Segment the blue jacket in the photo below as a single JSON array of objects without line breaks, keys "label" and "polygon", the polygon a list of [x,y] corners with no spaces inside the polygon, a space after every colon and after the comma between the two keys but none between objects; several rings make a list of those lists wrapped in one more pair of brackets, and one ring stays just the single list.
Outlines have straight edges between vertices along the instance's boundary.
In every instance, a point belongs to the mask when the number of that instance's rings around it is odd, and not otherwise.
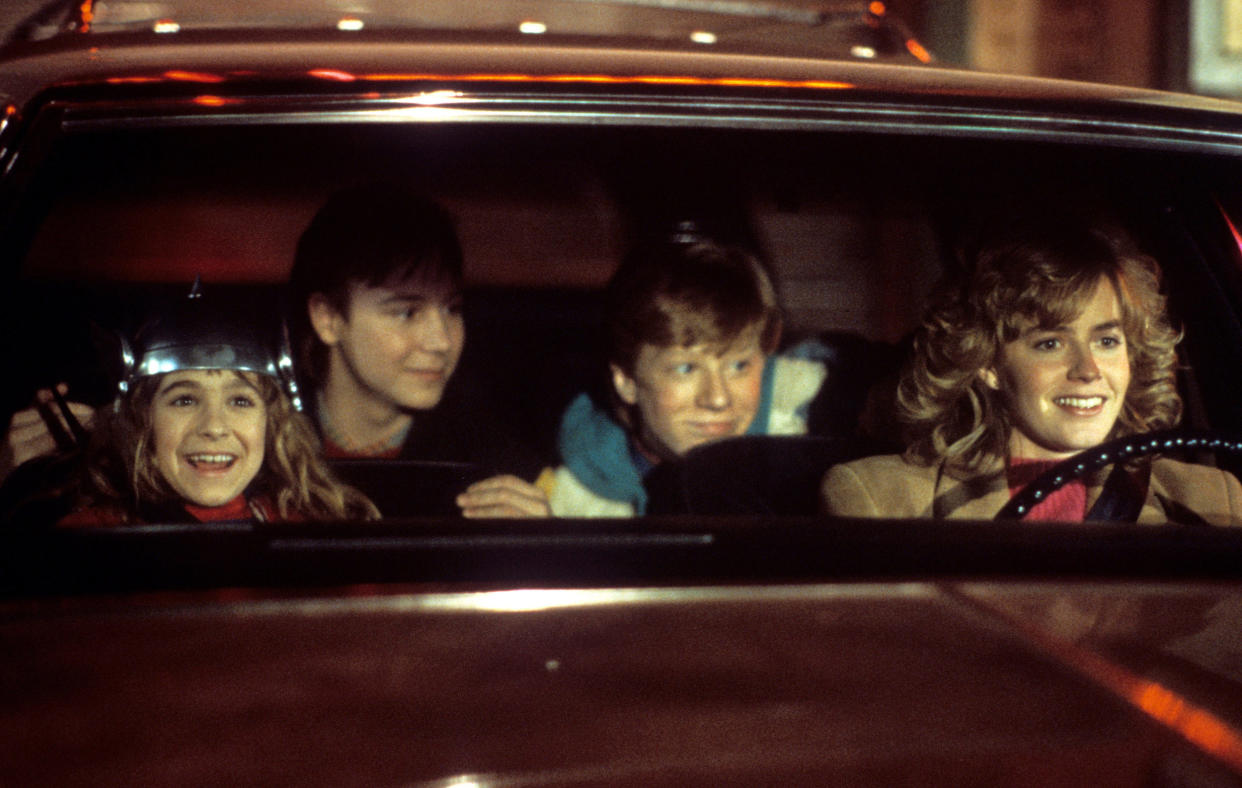
[{"label": "blue jacket", "polygon": [[[635,448],[626,429],[587,395],[581,393],[568,407],[562,419],[558,441],[563,467],[545,470],[538,483],[548,495],[553,513],[558,516],[630,516],[645,513],[648,497],[641,481],[653,464]],[[745,434],[805,434],[806,409],[826,375],[823,365],[813,361],[773,356],[765,366],[757,412]]]}]

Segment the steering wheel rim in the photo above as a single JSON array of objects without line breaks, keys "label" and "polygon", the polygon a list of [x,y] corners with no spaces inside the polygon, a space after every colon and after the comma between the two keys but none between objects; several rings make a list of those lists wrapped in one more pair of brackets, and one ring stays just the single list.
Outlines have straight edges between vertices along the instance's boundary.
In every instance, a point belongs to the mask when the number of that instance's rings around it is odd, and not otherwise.
[{"label": "steering wheel rim", "polygon": [[1187,450],[1207,450],[1232,454],[1242,454],[1242,440],[1211,431],[1190,431],[1176,429],[1128,436],[1111,440],[1081,452],[1059,463],[1039,476],[1011,498],[993,519],[1021,519],[1049,495],[1069,482],[1109,465],[1159,453]]}]

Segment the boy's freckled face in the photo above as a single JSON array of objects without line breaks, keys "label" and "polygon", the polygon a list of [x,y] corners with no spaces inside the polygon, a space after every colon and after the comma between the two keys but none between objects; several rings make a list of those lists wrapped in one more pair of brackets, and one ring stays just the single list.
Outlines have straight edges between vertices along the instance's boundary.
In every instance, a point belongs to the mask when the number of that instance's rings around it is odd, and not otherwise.
[{"label": "boy's freckled face", "polygon": [[759,326],[745,329],[727,349],[706,345],[661,347],[645,343],[640,347],[633,375],[629,376],[617,367],[613,366],[613,381],[620,399],[636,409],[641,423],[642,441],[647,448],[666,458],[681,456],[695,446],[746,433],[758,411],[765,358],[761,345]]}]

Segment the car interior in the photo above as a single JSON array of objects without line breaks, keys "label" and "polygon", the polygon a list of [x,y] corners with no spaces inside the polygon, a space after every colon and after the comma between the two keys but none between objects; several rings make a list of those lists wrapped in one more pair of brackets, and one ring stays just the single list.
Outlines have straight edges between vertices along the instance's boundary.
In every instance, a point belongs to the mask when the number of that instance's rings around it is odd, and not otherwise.
[{"label": "car interior", "polygon": [[[640,238],[688,227],[756,249],[774,273],[785,312],[782,346],[824,361],[828,379],[808,412],[807,439],[738,439],[665,465],[650,480],[653,514],[814,514],[817,480],[831,463],[900,448],[889,391],[928,293],[955,257],[954,248],[990,211],[1035,211],[1048,204],[1077,201],[1124,225],[1164,267],[1173,315],[1185,328],[1183,385],[1189,427],[1242,435],[1242,412],[1234,406],[1242,378],[1242,332],[1231,306],[1242,293],[1242,194],[1237,163],[1201,155],[1004,140],[759,130],[476,123],[326,124],[72,128],[41,149],[18,158],[5,202],[15,208],[1,232],[6,289],[4,320],[16,371],[4,386],[3,416],[27,405],[34,390],[64,379],[75,397],[97,405],[111,400],[115,384],[97,338],[110,331],[132,331],[148,304],[184,293],[193,279],[279,309],[297,238],[327,194],[343,186],[380,179],[404,182],[444,203],[456,218],[466,265],[466,350],[456,376],[488,390],[495,407],[554,466],[556,425],[570,397],[583,390],[602,396],[607,384],[599,341],[601,288],[628,246]],[[423,466],[424,494],[399,495],[364,464],[341,464],[346,479],[365,480],[389,517],[450,513],[451,492],[486,469]]]}]

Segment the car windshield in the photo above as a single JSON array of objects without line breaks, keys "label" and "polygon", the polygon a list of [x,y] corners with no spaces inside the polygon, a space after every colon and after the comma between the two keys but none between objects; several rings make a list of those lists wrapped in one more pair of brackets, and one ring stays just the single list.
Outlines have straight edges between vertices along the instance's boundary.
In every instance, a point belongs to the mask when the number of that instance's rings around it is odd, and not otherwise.
[{"label": "car windshield", "polygon": [[[714,498],[757,496],[733,510],[722,499],[698,511],[815,513],[818,477],[827,465],[869,454],[903,451],[902,433],[893,419],[896,382],[937,280],[955,265],[956,244],[971,216],[1002,203],[1019,212],[1068,194],[1102,206],[1146,249],[1159,250],[1175,318],[1186,327],[1184,384],[1189,427],[1228,432],[1236,427],[1212,313],[1202,309],[1201,264],[1190,264],[1177,226],[1161,215],[1162,195],[1189,178],[1208,200],[1231,201],[1236,171],[1215,159],[1032,143],[855,135],[823,136],[806,132],[473,125],[436,122],[407,125],[179,125],[134,129],[86,120],[35,165],[5,247],[20,283],[5,317],[14,337],[26,326],[40,326],[13,350],[21,373],[9,379],[14,410],[31,391],[64,379],[77,397],[101,407],[116,393],[115,364],[97,354],[99,332],[134,335],[152,304],[185,291],[191,281],[272,307],[283,304],[299,238],[325,198],[348,185],[397,179],[431,195],[452,214],[464,261],[464,350],[451,380],[484,402],[477,415],[507,426],[507,449],[486,454],[486,471],[515,472],[529,481],[565,460],[558,428],[575,397],[587,392],[603,407],[609,402],[602,290],[629,249],[648,232],[718,234],[759,250],[771,266],[782,313],[778,353],[826,369],[796,402],[767,404],[774,425],[782,408],[821,443],[804,455],[749,445],[733,458],[665,464],[646,481],[653,512],[678,511],[699,484]],[[449,492],[392,499],[402,483],[386,471],[339,464],[392,517],[454,512]],[[431,453],[411,460],[479,459]],[[1226,250],[1220,264],[1228,271],[1237,258]]]}]

